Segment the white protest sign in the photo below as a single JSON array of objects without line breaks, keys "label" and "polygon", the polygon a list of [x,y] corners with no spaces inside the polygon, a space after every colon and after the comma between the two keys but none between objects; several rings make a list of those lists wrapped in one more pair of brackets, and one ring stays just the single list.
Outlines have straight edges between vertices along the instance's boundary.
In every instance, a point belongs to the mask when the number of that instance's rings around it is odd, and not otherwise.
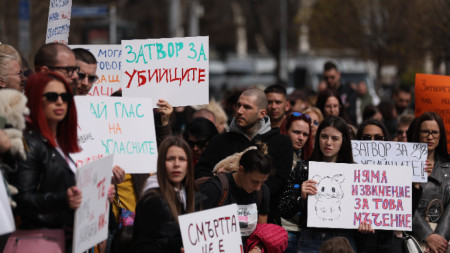
[{"label": "white protest sign", "polygon": [[97,61],[97,65],[96,74],[99,78],[94,84],[91,89],[88,95],[93,96],[110,96],[114,92],[121,88],[121,45],[70,45],[71,49],[79,48],[83,48],[90,51],[95,57]]},{"label": "white protest sign", "polygon": [[427,174],[424,170],[426,166],[425,165],[428,153],[427,144],[425,143],[390,142],[386,141],[362,141],[352,140],[352,147],[353,157],[355,162],[361,164],[386,165],[407,166],[412,169],[413,177],[413,182],[427,182]]},{"label": "white protest sign", "polygon": [[47,27],[46,40],[46,44],[49,43],[56,42],[61,43],[68,44],[68,40],[70,28],[71,10],[72,4],[72,0],[50,0],[49,10],[49,14]]},{"label": "white protest sign", "polygon": [[339,228],[352,229],[358,228],[360,222],[367,222],[376,230],[400,230],[411,231],[412,225],[412,171],[410,167],[402,166],[374,165],[309,162],[309,179],[313,179],[318,182],[317,187],[317,195],[308,195],[308,214],[307,227],[314,227]]},{"label": "white protest sign", "polygon": [[122,84],[123,96],[128,97],[151,97],[155,104],[161,98],[165,99],[173,106],[180,106],[206,104],[209,102],[209,37],[187,37],[183,38],[148,39],[144,40],[122,40]]},{"label": "white protest sign", "polygon": [[107,239],[108,231],[109,207],[108,196],[108,192],[111,180],[113,163],[113,156],[108,156],[90,163],[77,169],[77,187],[82,191],[82,201],[80,206],[75,212],[73,245],[72,250],[75,253],[83,252],[90,248]]},{"label": "white protest sign", "polygon": [[14,219],[12,213],[11,206],[9,202],[6,190],[6,185],[5,185],[2,173],[0,173],[0,227],[0,235],[1,235],[13,232],[15,229],[15,224]]},{"label": "white protest sign", "polygon": [[238,208],[236,204],[229,205],[188,214],[178,216],[184,249],[185,253],[208,252],[243,252],[242,242],[239,224],[239,220],[237,214]]},{"label": "white protest sign", "polygon": [[77,109],[78,123],[78,141],[83,151],[72,155],[78,167],[92,161],[107,155],[114,154],[114,165],[118,165],[122,167],[126,173],[147,173],[156,172],[157,151],[157,147],[152,104],[151,100],[147,98],[100,97],[86,96],[75,96],[75,101]]}]

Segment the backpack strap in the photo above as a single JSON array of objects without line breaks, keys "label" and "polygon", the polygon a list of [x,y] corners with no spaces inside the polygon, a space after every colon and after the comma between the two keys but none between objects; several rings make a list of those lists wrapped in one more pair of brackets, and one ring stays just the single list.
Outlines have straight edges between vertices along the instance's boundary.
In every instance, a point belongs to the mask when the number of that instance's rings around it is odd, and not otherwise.
[{"label": "backpack strap", "polygon": [[224,204],[228,197],[229,191],[229,187],[228,180],[226,174],[218,174],[217,176],[221,182],[222,190],[221,198],[218,203],[218,206],[222,206]]}]

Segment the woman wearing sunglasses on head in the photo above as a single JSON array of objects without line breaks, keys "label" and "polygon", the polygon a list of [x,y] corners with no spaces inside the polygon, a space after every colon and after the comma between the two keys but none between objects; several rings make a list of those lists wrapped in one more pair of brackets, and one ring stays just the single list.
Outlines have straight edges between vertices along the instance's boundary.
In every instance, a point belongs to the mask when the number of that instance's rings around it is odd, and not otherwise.
[{"label": "woman wearing sunglasses on head", "polygon": [[81,202],[81,192],[75,185],[76,165],[68,154],[80,151],[77,139],[77,113],[70,88],[63,77],[53,72],[33,74],[29,79],[25,91],[28,101],[27,105],[30,110],[29,123],[25,131],[24,136],[28,148],[26,160],[20,162],[18,171],[14,176],[15,184],[19,190],[16,200],[18,205],[16,210],[21,220],[20,228],[27,229],[47,228],[56,229],[65,229],[66,235],[66,247],[71,248],[71,233],[74,217],[74,210],[78,208]]},{"label": "woman wearing sunglasses on head", "polygon": [[[414,125],[411,125],[412,129],[412,142],[416,142],[427,143],[428,151],[428,167],[425,169],[428,174],[428,183],[415,184],[415,188],[418,194],[413,193],[413,197],[419,199],[417,208],[414,213],[412,231],[414,235],[419,242],[425,242],[430,252],[446,252],[448,248],[448,243],[450,239],[450,162],[447,149],[447,142],[446,133],[443,122],[440,116],[433,112],[425,112],[414,121]],[[432,228],[429,223],[433,223],[437,224],[436,228]]]},{"label": "woman wearing sunglasses on head", "polygon": [[311,137],[314,141],[316,134],[319,124],[323,121],[324,118],[323,115],[320,110],[316,107],[309,107],[309,108],[303,111],[303,113],[308,115],[311,119]]},{"label": "woman wearing sunglasses on head", "polygon": [[[294,152],[292,169],[286,185],[285,191],[283,192],[279,206],[280,213],[282,216],[281,221],[281,225],[285,228],[288,233],[288,247],[285,252],[289,253],[298,251],[298,240],[300,231],[300,227],[306,223],[305,215],[298,215],[302,208],[303,201],[297,201],[300,196],[300,191],[299,187],[303,182],[307,180],[307,173],[305,161],[309,159],[313,150],[312,125],[310,116],[297,112],[291,112],[283,121],[280,127],[281,134],[287,135],[291,140]],[[293,200],[287,201],[292,198]]]}]

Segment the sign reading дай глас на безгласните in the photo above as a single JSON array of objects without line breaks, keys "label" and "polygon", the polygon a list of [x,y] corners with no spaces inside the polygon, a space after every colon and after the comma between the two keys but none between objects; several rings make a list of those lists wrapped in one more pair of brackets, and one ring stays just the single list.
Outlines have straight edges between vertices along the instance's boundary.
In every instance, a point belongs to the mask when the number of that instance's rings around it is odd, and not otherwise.
[{"label": "sign reading \u0434\u0430\u0439 \u0433\u043b\u0430\u0441 \u043d\u0430 \u0431\u0435\u0437\u0433\u043b\u0430\u0441\u043d\u0438\u0442\u0435", "polygon": [[209,37],[186,37],[184,38],[172,38],[137,40],[122,40],[122,88],[124,97],[150,97],[155,104],[161,98],[166,100],[173,106],[181,106],[205,104],[209,102]]}]

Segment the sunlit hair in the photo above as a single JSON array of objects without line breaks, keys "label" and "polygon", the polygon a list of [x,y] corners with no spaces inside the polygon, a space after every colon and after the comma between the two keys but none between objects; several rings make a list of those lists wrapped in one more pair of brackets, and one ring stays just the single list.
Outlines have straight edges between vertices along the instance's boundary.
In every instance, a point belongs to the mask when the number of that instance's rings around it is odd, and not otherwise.
[{"label": "sunlit hair", "polygon": [[309,159],[311,155],[313,150],[314,140],[312,137],[311,124],[311,119],[308,115],[299,113],[297,112],[291,112],[288,116],[284,118],[281,124],[280,129],[280,133],[284,135],[288,135],[289,130],[292,125],[292,123],[298,120],[302,120],[306,122],[308,125],[309,130],[309,134],[307,140],[302,148],[302,152],[301,157],[304,161]]},{"label": "sunlit hair", "polygon": [[160,189],[161,196],[166,200],[172,215],[178,223],[178,217],[182,212],[182,203],[178,198],[174,186],[169,180],[166,165],[166,159],[169,148],[175,146],[181,148],[185,152],[187,160],[187,166],[186,177],[183,179],[182,184],[185,188],[186,194],[186,212],[189,213],[194,212],[195,207],[194,192],[194,173],[192,159],[192,154],[189,146],[181,137],[171,136],[163,140],[158,150],[157,169],[157,177]]},{"label": "sunlit hair", "polygon": [[436,121],[439,127],[439,132],[440,134],[439,139],[439,143],[436,149],[435,153],[443,157],[448,158],[449,158],[448,152],[447,149],[447,141],[445,127],[443,123],[443,121],[439,114],[432,112],[426,112],[421,115],[412,123],[410,127],[414,127],[412,130],[412,142],[420,142],[420,130],[421,124],[425,121]]},{"label": "sunlit hair", "polygon": [[374,119],[370,119],[363,121],[359,127],[357,132],[356,135],[356,140],[361,140],[364,130],[365,127],[371,125],[377,126],[378,127],[382,130],[384,138],[385,141],[389,141],[389,133],[386,127],[381,121]]},{"label": "sunlit hair", "polygon": [[323,114],[322,113],[319,108],[315,107],[310,107],[303,111],[304,115],[305,114],[315,113],[318,117],[319,118],[319,122],[322,122],[324,118]]},{"label": "sunlit hair", "polygon": [[30,113],[31,125],[46,139],[52,147],[56,147],[58,143],[64,153],[73,153],[81,151],[78,145],[77,126],[77,113],[75,104],[73,99],[67,102],[68,104],[67,114],[62,121],[58,123],[56,136],[56,140],[49,126],[43,110],[42,100],[45,87],[50,82],[55,80],[61,82],[64,86],[67,93],[72,94],[71,89],[63,77],[54,72],[47,72],[45,73],[37,73],[32,75],[28,80],[25,90],[25,94],[28,99],[27,107],[30,109]]},{"label": "sunlit hair", "polygon": [[352,152],[351,141],[347,124],[342,118],[334,116],[330,116],[325,118],[319,126],[317,132],[315,140],[315,144],[311,159],[313,161],[324,161],[324,157],[322,152],[320,148],[320,137],[322,130],[328,127],[332,127],[338,130],[342,135],[342,144],[340,149],[338,153],[336,163],[354,163]]},{"label": "sunlit hair", "polygon": [[244,173],[250,173],[254,171],[257,171],[262,174],[269,174],[272,170],[272,164],[270,156],[268,154],[268,148],[266,144],[261,142],[256,142],[256,149],[251,149],[245,152],[242,156],[238,164],[244,167]]}]

